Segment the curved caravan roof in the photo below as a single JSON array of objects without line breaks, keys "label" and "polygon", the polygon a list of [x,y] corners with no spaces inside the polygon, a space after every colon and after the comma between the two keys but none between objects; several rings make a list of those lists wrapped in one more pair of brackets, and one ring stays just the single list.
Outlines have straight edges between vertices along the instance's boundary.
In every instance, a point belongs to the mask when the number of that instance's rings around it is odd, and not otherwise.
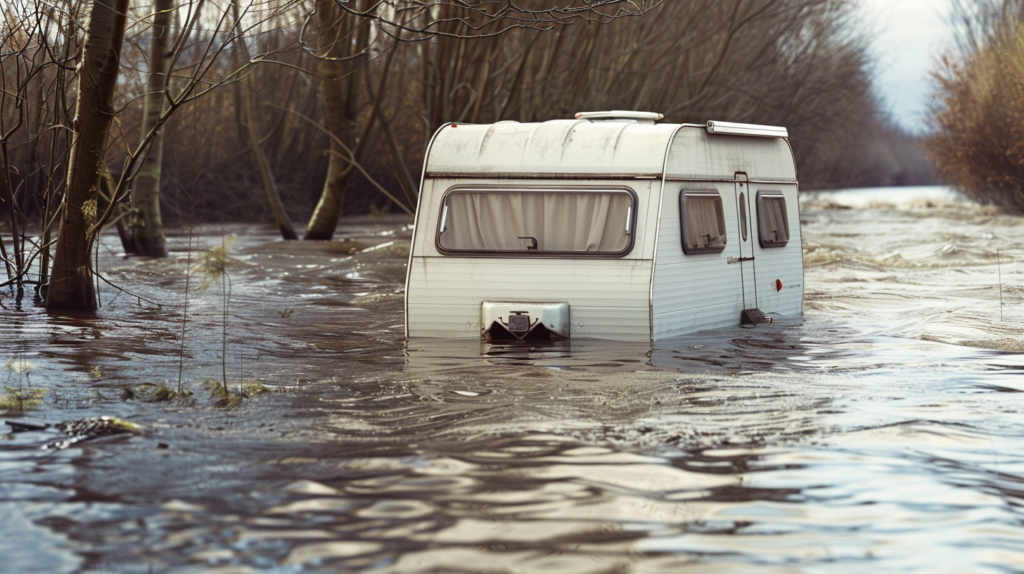
[{"label": "curved caravan roof", "polygon": [[657,124],[632,120],[583,118],[575,120],[556,120],[540,123],[502,122],[484,125],[452,124],[442,127],[436,134],[425,163],[425,175],[429,177],[473,177],[500,178],[543,177],[547,178],[593,176],[603,177],[668,177],[672,179],[732,179],[737,172],[745,172],[758,179],[796,181],[796,171],[792,152],[785,137],[761,137],[709,134],[706,126],[683,124]]}]

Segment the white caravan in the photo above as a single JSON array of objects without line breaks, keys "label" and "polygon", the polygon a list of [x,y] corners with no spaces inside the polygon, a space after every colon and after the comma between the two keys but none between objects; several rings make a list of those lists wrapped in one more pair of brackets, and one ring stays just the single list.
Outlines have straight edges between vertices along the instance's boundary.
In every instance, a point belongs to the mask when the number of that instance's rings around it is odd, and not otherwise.
[{"label": "white caravan", "polygon": [[509,121],[488,125],[447,124],[438,130],[427,149],[406,281],[405,320],[407,338],[452,338],[519,339],[561,337],[651,341],[708,329],[800,316],[803,302],[803,270],[796,166],[785,128],[717,122],[701,125],[656,123],[662,115],[643,112],[598,112],[578,114],[576,119],[524,124]]}]

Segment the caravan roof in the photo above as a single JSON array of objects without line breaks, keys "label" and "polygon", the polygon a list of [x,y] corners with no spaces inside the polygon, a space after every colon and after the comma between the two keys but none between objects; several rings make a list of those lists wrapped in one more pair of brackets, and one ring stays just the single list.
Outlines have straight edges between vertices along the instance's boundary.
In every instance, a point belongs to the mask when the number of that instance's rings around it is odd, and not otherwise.
[{"label": "caravan roof", "polygon": [[[773,132],[774,137],[742,137],[720,127],[742,125],[711,122],[707,125],[679,124],[655,124],[647,118],[594,118],[582,113],[580,119],[525,124],[508,121],[485,125],[450,124],[439,130],[430,148],[425,167],[425,177],[562,178],[659,178],[665,177],[733,178],[736,172],[758,173],[773,180],[796,181],[796,175],[792,153],[784,130]],[[768,135],[770,128],[763,127],[763,135]]]}]

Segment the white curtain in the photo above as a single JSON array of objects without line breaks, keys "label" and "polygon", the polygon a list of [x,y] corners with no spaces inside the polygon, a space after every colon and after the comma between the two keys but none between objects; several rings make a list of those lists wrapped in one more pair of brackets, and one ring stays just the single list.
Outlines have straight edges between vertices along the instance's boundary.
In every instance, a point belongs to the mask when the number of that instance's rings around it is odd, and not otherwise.
[{"label": "white curtain", "polygon": [[537,252],[594,252],[621,253],[628,247],[627,220],[632,204],[632,197],[623,192],[548,192],[456,191],[449,195],[446,204],[448,210],[444,229],[440,236],[440,244],[445,250],[527,252],[533,244],[532,239],[519,239],[525,237],[537,239]]},{"label": "white curtain", "polygon": [[721,250],[726,244],[726,234],[721,200],[720,196],[696,195],[686,194],[683,204],[685,237],[686,244],[690,250],[711,249]]},{"label": "white curtain", "polygon": [[762,244],[766,246],[771,244],[784,245],[789,241],[789,230],[784,196],[760,196],[759,201],[759,231]]}]

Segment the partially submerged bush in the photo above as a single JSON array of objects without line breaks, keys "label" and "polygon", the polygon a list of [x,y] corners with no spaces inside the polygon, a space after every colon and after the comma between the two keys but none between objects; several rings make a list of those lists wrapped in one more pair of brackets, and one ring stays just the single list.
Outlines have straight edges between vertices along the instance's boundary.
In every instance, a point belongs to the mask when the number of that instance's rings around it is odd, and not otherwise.
[{"label": "partially submerged bush", "polygon": [[939,174],[966,195],[982,203],[995,204],[1012,213],[1024,214],[1024,24],[1013,20],[998,28],[987,41],[962,59],[949,55],[943,58],[941,70],[933,76],[937,82],[936,113],[932,121],[935,133],[927,142],[928,150],[936,162]]}]

